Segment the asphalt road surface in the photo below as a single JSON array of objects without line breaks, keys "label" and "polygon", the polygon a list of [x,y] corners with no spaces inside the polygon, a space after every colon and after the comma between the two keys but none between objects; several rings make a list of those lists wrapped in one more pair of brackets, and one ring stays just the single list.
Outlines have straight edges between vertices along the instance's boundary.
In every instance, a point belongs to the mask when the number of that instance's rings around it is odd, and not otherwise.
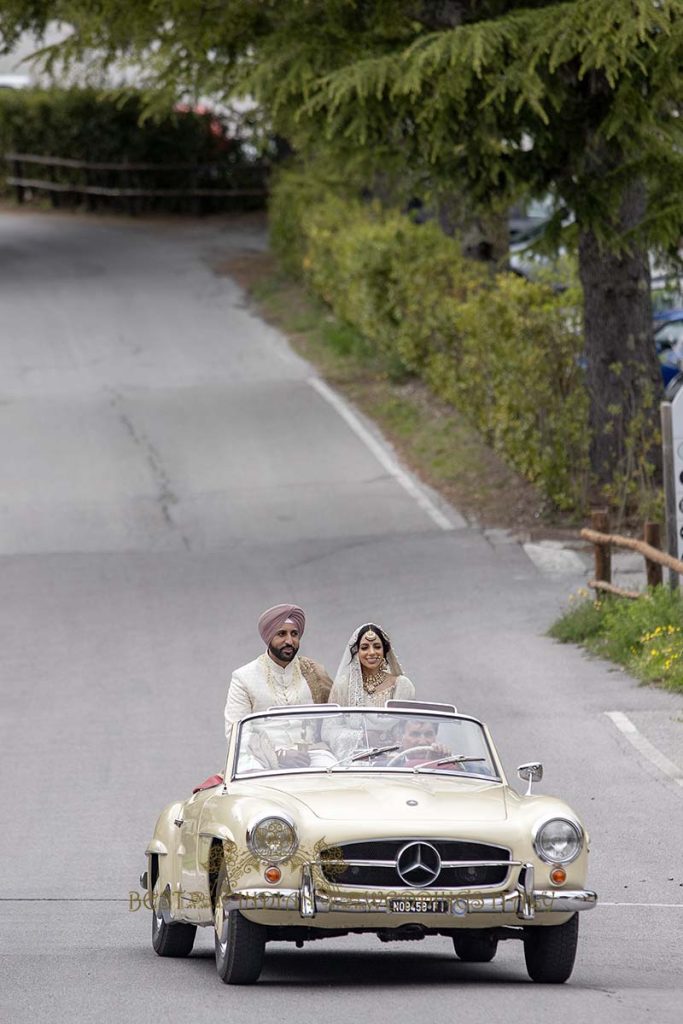
[{"label": "asphalt road surface", "polygon": [[[575,1020],[664,1024],[679,1020],[683,986],[683,787],[681,783],[683,702],[545,638],[543,632],[581,579],[541,571],[516,543],[466,524],[401,472],[371,430],[348,419],[279,335],[250,311],[238,286],[211,269],[231,254],[264,248],[263,227],[255,220],[151,223],[5,213],[0,215],[0,543],[2,828],[0,1017],[9,1023],[167,1020],[450,1022]],[[373,617],[386,626],[421,697],[449,701],[489,722],[510,773],[523,761],[539,758],[547,771],[539,791],[561,794],[584,817],[593,839],[589,884],[600,893],[600,907],[583,916],[575,974],[564,987],[534,985],[527,979],[520,944],[506,942],[488,966],[458,963],[447,938],[381,945],[375,937],[349,937],[305,946],[270,944],[261,983],[249,989],[222,986],[214,972],[211,932],[205,929],[188,961],[161,960],[151,951],[149,912],[129,909],[153,824],[161,807],[223,764],[223,703],[231,669],[260,652],[255,620],[265,606],[291,598],[309,612],[304,649],[334,670],[352,626]],[[639,731],[628,737],[606,713],[617,711]]]}]

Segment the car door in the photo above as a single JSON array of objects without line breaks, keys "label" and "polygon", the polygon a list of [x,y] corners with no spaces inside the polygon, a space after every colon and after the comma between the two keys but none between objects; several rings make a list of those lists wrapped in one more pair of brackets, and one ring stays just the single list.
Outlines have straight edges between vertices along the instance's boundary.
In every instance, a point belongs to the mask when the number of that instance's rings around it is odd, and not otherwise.
[{"label": "car door", "polygon": [[181,828],[180,844],[178,848],[181,870],[181,890],[179,896],[179,903],[183,917],[191,921],[199,920],[206,911],[206,907],[202,907],[202,903],[206,902],[205,883],[205,874],[201,873],[199,861],[199,824],[203,806],[212,791],[202,791],[195,794],[185,803]]}]

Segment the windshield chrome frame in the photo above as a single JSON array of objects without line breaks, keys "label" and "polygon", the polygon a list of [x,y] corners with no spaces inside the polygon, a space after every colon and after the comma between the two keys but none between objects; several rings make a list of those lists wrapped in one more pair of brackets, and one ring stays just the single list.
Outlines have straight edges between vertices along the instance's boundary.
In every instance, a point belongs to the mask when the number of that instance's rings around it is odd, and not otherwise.
[{"label": "windshield chrome frame", "polygon": [[[418,707],[408,709],[402,708],[344,706],[335,704],[283,705],[244,716],[233,727],[227,756],[224,787],[230,782],[241,782],[258,779],[299,775],[325,775],[370,772],[375,775],[380,771],[422,777],[434,776],[479,781],[508,785],[504,770],[487,726],[480,720],[472,716],[451,712],[427,711]],[[316,716],[333,717],[362,712],[373,715],[384,714],[399,718],[410,716],[422,718],[437,718],[443,721],[467,721],[479,726],[482,732],[490,762],[495,771],[495,775],[486,775],[468,771],[455,772],[437,768],[415,773],[412,767],[393,767],[381,766],[377,768],[364,764],[356,764],[332,769],[304,767],[272,769],[244,774],[237,774],[236,769],[237,754],[240,744],[242,728],[246,723],[261,719],[271,719],[277,717],[311,717]]]}]

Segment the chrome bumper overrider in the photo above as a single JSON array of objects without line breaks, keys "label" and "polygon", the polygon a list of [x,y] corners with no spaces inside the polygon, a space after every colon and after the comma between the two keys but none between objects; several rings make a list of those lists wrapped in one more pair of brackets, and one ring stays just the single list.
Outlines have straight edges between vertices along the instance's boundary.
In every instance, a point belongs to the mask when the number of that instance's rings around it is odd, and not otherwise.
[{"label": "chrome bumper overrider", "polygon": [[391,900],[447,900],[450,914],[435,913],[434,918],[443,921],[450,916],[457,917],[474,916],[481,914],[513,914],[523,920],[531,920],[538,914],[563,914],[591,909],[597,904],[597,894],[589,890],[535,890],[533,882],[533,866],[527,865],[524,885],[505,892],[495,894],[442,890],[404,890],[356,892],[328,892],[315,890],[310,869],[304,868],[301,888],[280,889],[251,888],[233,892],[224,902],[224,910],[248,910],[272,912],[298,913],[305,920],[327,913],[392,914],[396,916],[414,916],[391,909]]}]

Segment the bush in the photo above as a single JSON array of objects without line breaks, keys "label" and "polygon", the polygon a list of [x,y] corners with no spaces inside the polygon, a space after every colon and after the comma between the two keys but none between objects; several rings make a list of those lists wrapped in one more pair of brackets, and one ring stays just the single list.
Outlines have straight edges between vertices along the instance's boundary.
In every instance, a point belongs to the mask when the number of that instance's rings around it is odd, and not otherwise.
[{"label": "bush", "polygon": [[269,202],[270,243],[285,270],[295,278],[302,279],[307,249],[307,240],[303,223],[306,213],[313,208],[319,208],[330,194],[346,195],[343,183],[334,177],[322,174],[312,175],[291,168],[277,172],[273,179]]},{"label": "bush", "polygon": [[519,472],[538,485],[558,509],[575,510],[583,505],[588,473],[587,393],[578,360],[583,345],[578,323],[578,292],[558,294],[545,284],[531,284],[509,273],[492,279],[481,264],[465,259],[456,240],[446,237],[434,223],[416,225],[399,211],[386,211],[330,187],[328,182],[286,170],[276,182],[271,203],[271,240],[286,268],[300,278],[344,320],[358,330],[397,373],[420,375],[438,396],[453,404]]},{"label": "bush", "polygon": [[599,635],[602,627],[603,620],[602,607],[600,602],[592,600],[583,600],[575,604],[550,627],[548,635],[562,643],[568,643],[581,644]]},{"label": "bush", "polygon": [[607,600],[603,602],[601,635],[603,639],[603,649],[606,656],[627,665],[632,659],[649,661],[654,636],[668,635],[670,629],[679,630],[683,619],[683,604],[679,593],[671,590],[667,587],[661,586],[650,590],[647,596],[636,601]]},{"label": "bush", "polygon": [[562,642],[580,643],[591,651],[614,661],[642,680],[661,683],[670,689],[683,691],[683,599],[679,591],[672,591],[668,587],[660,586],[648,591],[646,595],[634,601],[608,597],[598,601],[584,600],[574,606],[551,627],[549,634]]}]

